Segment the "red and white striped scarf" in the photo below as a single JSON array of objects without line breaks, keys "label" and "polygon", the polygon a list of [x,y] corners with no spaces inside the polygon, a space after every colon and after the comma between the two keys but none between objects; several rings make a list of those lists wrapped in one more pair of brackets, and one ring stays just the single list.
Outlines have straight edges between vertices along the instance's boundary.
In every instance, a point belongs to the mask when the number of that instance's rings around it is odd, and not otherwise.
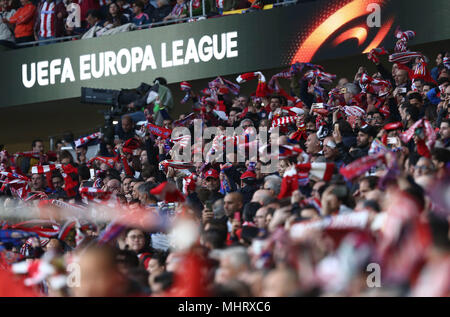
[{"label": "red and white striped scarf", "polygon": [[296,167],[297,172],[300,177],[304,178],[304,176],[309,177],[313,176],[322,180],[327,181],[331,180],[334,171],[335,165],[334,163],[316,163],[312,162],[314,163],[305,163],[297,164]]},{"label": "red and white striped scarf", "polygon": [[368,54],[368,59],[375,63],[379,63],[379,59],[378,56],[383,55],[385,55],[389,53],[383,48],[373,48]]},{"label": "red and white striped scarf", "polygon": [[30,193],[30,188],[28,184],[24,184],[23,186],[13,187],[15,186],[10,186],[9,188],[13,196],[18,198],[22,200],[25,200],[28,195],[29,191]]},{"label": "red and white striped scarf", "polygon": [[258,83],[255,95],[257,97],[264,97],[270,94],[270,90],[267,85],[265,77],[262,73],[258,71],[259,72],[251,72],[242,74],[237,77],[236,80],[239,83],[244,83],[251,80],[256,79],[258,79]]},{"label": "red and white striped scarf", "polygon": [[232,94],[237,95],[238,95],[240,90],[240,86],[231,82],[231,81],[225,79],[220,76],[208,83],[209,91],[211,95],[214,99],[218,99],[216,97],[217,91],[221,88],[226,87]]},{"label": "red and white striped scarf", "polygon": [[93,187],[83,187],[79,189],[80,194],[109,194],[109,192],[106,192],[99,188]]},{"label": "red and white striped scarf", "polygon": [[429,121],[422,118],[418,121],[406,131],[405,132],[400,134],[399,136],[402,141],[406,144],[410,141],[413,136],[416,129],[423,126],[425,129],[424,128],[424,132],[426,139],[426,144],[429,149],[431,149],[434,144],[436,140],[436,133],[432,127],[430,122]]},{"label": "red and white striped scarf", "polygon": [[47,165],[42,165],[32,166],[32,174],[43,174],[51,172],[62,167],[62,164],[51,164]]},{"label": "red and white striped scarf", "polygon": [[114,168],[114,164],[117,162],[118,158],[97,156],[93,158],[92,158],[87,162],[87,166],[90,167],[94,161],[98,161],[104,163],[110,167],[110,168]]},{"label": "red and white striped scarf", "polygon": [[412,83],[414,91],[418,91],[417,90],[414,83],[416,79],[422,79],[427,82],[431,82],[436,83],[434,79],[432,77],[427,67],[427,63],[425,62],[425,58],[422,56],[417,64],[411,77],[412,77]]},{"label": "red and white striped scarf", "polygon": [[361,158],[356,160],[349,164],[340,168],[339,173],[349,180],[353,179],[363,174],[368,171],[373,167],[385,162],[385,152],[379,152],[379,153],[372,155],[365,156]]},{"label": "red and white striped scarf", "polygon": [[398,40],[396,43],[394,50],[396,52],[405,52],[408,50],[407,45],[408,41],[414,38],[416,34],[414,31],[409,30],[404,32],[398,28],[395,32],[395,36]]},{"label": "red and white striped scarf", "polygon": [[280,199],[290,197],[294,191],[298,189],[299,185],[298,180],[306,178],[315,177],[325,181],[329,181],[333,174],[335,166],[334,163],[301,163],[291,167],[286,170],[283,176],[280,192],[277,198]]},{"label": "red and white striped scarf", "polygon": [[25,181],[29,182],[27,181],[31,180],[27,177],[16,173],[5,172],[1,171],[3,172],[0,172],[0,176],[2,176],[6,178],[13,179],[17,179]]},{"label": "red and white striped scarf", "polygon": [[111,198],[112,194],[111,192],[107,192],[99,188],[93,187],[83,187],[78,189],[81,196],[84,200],[96,202],[100,203],[108,200]]},{"label": "red and white striped scarf", "polygon": [[187,102],[190,99],[192,90],[192,86],[189,82],[185,81],[184,81],[180,83],[180,87],[181,91],[185,92],[186,93],[182,100],[180,102],[183,104]]},{"label": "red and white striped scarf", "polygon": [[297,126],[297,131],[290,135],[290,139],[293,140],[299,141],[302,139],[306,140],[307,139],[306,126],[304,123],[305,122],[301,122],[299,126]]},{"label": "red and white striped scarf", "polygon": [[273,120],[272,121],[271,128],[269,132],[271,132],[273,128],[277,127],[281,127],[288,126],[292,124],[295,124],[297,120],[297,116],[285,116],[283,117],[279,117]]},{"label": "red and white striped scarf", "polygon": [[293,225],[290,230],[290,237],[296,240],[302,239],[311,233],[311,230],[337,230],[341,231],[343,230],[358,231],[367,229],[367,228],[370,223],[370,219],[368,211],[359,211],[357,212],[353,212],[346,214],[333,215],[333,216],[317,220],[304,221]]},{"label": "red and white striped scarf", "polygon": [[88,208],[68,203],[56,199],[52,199],[48,201],[50,204],[58,207],[64,209],[78,211],[84,211]]},{"label": "red and white striped scarf", "polygon": [[183,178],[183,194],[187,196],[189,193],[189,191],[195,191],[196,187],[197,175],[193,173]]},{"label": "red and white striped scarf", "polygon": [[391,85],[390,81],[384,80],[376,79],[370,76],[366,73],[363,73],[359,81],[359,86],[361,87],[362,91],[362,92],[366,92],[375,93],[375,88],[374,90],[373,86],[380,86],[386,88],[390,87]]},{"label": "red and white striped scarf", "polygon": [[27,201],[38,200],[44,200],[49,198],[45,192],[37,192],[24,199],[24,201],[29,202]]},{"label": "red and white striped scarf", "polygon": [[194,167],[194,165],[193,164],[189,162],[185,162],[172,160],[164,160],[159,163],[160,170],[168,171],[166,170],[168,169],[166,168],[171,167],[175,169],[188,169]]},{"label": "red and white striped scarf", "polygon": [[[55,222],[50,222],[47,220],[43,220],[38,219],[26,221],[10,226],[10,228],[29,232],[33,232],[39,235],[39,237],[51,238],[52,237],[57,236],[60,229],[60,225]],[[48,228],[49,225],[52,228]]]},{"label": "red and white striped scarf", "polygon": [[277,79],[281,78],[286,79],[291,79],[292,77],[292,73],[289,69],[288,71],[284,71],[277,74],[273,76],[272,77],[269,82],[268,85],[268,87],[276,92],[280,92],[280,88],[278,84],[277,83]]},{"label": "red and white striped scarf", "polygon": [[[34,238],[28,238],[25,243],[24,243],[20,249],[20,254],[24,255],[25,256],[29,256],[30,254],[30,250],[32,249],[33,241],[34,243]],[[39,237],[40,246],[43,247],[45,247],[48,243],[50,239],[49,238]]]},{"label": "red and white striped scarf", "polygon": [[409,30],[404,32],[402,31],[397,27],[396,31],[395,32],[395,36],[398,40],[396,43],[394,50],[397,53],[401,52],[405,52],[408,50],[407,45],[408,41],[414,38],[416,34],[414,31]]},{"label": "red and white striped scarf", "polygon": [[2,182],[2,186],[0,187],[0,191],[5,191],[7,185],[8,185],[13,195],[23,200],[27,195],[29,191],[29,185],[28,187],[29,178],[25,176],[15,173],[0,171],[0,179],[3,178]]},{"label": "red and white striped scarf", "polygon": [[14,154],[15,159],[16,158],[20,156],[31,158],[40,159],[43,155],[42,153],[34,151],[28,151],[26,152],[18,152]]},{"label": "red and white striped scarf", "polygon": [[292,196],[292,193],[296,190],[297,190],[299,186],[298,181],[298,175],[295,166],[292,166],[285,171],[283,175],[281,187],[279,195],[276,198],[281,199]]},{"label": "red and white striped scarf", "polygon": [[100,137],[101,135],[101,133],[99,132],[95,132],[97,133],[94,133],[85,137],[83,137],[74,141],[76,147],[79,147],[87,143]]},{"label": "red and white striped scarf", "polygon": [[13,196],[23,200],[26,198],[30,190],[28,183],[29,180],[28,177],[15,173],[1,171],[0,174],[0,179],[3,178],[3,180],[0,180],[1,184],[0,191],[5,191],[7,185],[8,186]]},{"label": "red and white striped scarf", "polygon": [[329,73],[316,69],[317,70],[312,70],[306,73],[304,77],[304,79],[306,79],[311,82],[314,81],[316,81],[320,83],[331,83],[336,77],[336,75]]},{"label": "red and white striped scarf", "polygon": [[191,136],[189,135],[184,135],[179,137],[171,139],[171,142],[173,142],[175,147],[176,144],[179,144],[181,148],[184,148],[188,146],[191,142]]},{"label": "red and white striped scarf", "polygon": [[346,115],[349,116],[353,116],[362,117],[366,114],[365,110],[358,106],[344,106],[343,109]]},{"label": "red and white striped scarf", "polygon": [[409,52],[400,52],[394,53],[389,56],[389,62],[395,63],[406,64],[410,62],[412,60],[418,57],[423,57],[423,55],[419,52],[411,52],[407,51]]},{"label": "red and white striped scarf", "polygon": [[[302,108],[294,106],[292,107],[281,107],[282,111],[282,112],[287,113],[291,115],[295,115],[300,116],[304,114],[305,112]],[[302,104],[301,102],[297,104],[299,105],[300,103],[303,107],[303,103]]]},{"label": "red and white striped scarf", "polygon": [[82,231],[80,227],[82,227],[81,226],[77,220],[76,228],[75,226],[76,230],[75,239],[75,243],[77,247],[85,240],[86,236]]},{"label": "red and white striped scarf", "polygon": [[416,34],[416,32],[411,30],[404,31],[404,32],[397,28],[395,33],[395,37],[398,39],[404,40],[406,41],[410,40],[414,38]]}]

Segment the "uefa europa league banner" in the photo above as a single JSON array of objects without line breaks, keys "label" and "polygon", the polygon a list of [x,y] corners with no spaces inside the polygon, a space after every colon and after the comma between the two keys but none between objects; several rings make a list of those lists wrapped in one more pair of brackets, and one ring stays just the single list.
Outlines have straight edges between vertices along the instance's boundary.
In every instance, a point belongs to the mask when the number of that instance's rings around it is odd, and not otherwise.
[{"label": "uefa europa league banner", "polygon": [[248,13],[119,34],[103,37],[0,52],[1,73],[2,77],[0,107],[77,97],[81,95],[81,87],[105,88],[114,89],[137,87],[141,82],[151,82],[155,77],[164,76],[170,83],[288,66],[298,61],[304,62],[317,61],[369,52],[373,48],[383,46],[390,52],[395,44],[394,32],[398,26],[403,30],[414,30],[417,35],[408,45],[413,45],[449,38],[450,30],[450,0],[357,0],[337,1],[323,0],[264,11]]}]

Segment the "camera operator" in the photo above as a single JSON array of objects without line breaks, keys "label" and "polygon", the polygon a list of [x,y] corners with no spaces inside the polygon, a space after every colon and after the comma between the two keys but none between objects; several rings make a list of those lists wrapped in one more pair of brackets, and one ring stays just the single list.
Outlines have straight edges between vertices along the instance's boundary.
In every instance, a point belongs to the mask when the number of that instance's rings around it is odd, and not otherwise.
[{"label": "camera operator", "polygon": [[170,119],[170,113],[173,107],[173,100],[171,92],[167,86],[167,82],[163,77],[159,77],[154,80],[154,85],[152,86],[142,83],[136,90],[136,92],[126,92],[121,94],[119,102],[123,104],[127,104],[127,108],[136,111],[129,114],[134,122],[143,121],[147,120],[146,115],[144,111],[147,106],[151,105],[153,107],[147,108],[150,114],[152,113],[156,125],[162,125],[164,119]]}]

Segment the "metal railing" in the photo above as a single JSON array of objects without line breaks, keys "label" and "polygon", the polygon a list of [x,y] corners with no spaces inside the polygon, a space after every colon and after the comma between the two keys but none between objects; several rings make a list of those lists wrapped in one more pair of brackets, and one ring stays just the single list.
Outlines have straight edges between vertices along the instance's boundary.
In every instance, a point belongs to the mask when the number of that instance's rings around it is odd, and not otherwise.
[{"label": "metal railing", "polygon": [[[184,22],[192,20],[193,18],[198,19],[202,19],[207,18],[205,3],[205,0],[202,0],[202,15],[194,17],[192,11],[193,11],[192,6],[193,1],[190,1],[189,6],[189,17],[170,20],[146,24],[138,27],[136,30],[144,29],[175,24]],[[68,36],[49,39],[15,44],[16,47],[29,47],[43,44],[48,43],[54,44],[55,43],[79,39],[84,35],[80,34],[78,35]],[[290,1],[285,1],[274,3],[272,7],[279,7],[298,3],[298,0],[288,0]],[[248,9],[244,9],[243,12],[244,12]]]},{"label": "metal railing", "polygon": [[33,46],[37,44],[46,43],[51,42],[49,43],[59,42],[63,42],[63,41],[76,39],[82,36],[83,35],[76,35],[74,36],[68,36],[55,38],[43,40],[34,41],[30,42],[21,43],[17,43],[16,46],[19,47]]}]

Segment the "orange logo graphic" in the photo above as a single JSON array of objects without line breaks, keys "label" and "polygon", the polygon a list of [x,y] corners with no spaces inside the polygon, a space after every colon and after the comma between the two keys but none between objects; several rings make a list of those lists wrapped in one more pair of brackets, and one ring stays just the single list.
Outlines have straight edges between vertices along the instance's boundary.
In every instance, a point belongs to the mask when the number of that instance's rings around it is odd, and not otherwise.
[{"label": "orange logo graphic", "polygon": [[[370,13],[367,9],[369,4],[383,4],[386,0],[354,0],[341,8],[331,15],[312,32],[300,46],[292,59],[291,64],[298,62],[310,62],[318,50],[327,40],[331,36],[342,27],[351,21],[355,19]],[[338,35],[332,43],[334,47],[350,39],[357,39],[359,47],[366,41],[368,33],[368,27],[365,25],[359,25]],[[392,17],[386,20],[383,25],[379,30],[376,36],[366,48],[361,52],[367,53],[381,43],[388,33],[394,22],[394,18]]]}]

